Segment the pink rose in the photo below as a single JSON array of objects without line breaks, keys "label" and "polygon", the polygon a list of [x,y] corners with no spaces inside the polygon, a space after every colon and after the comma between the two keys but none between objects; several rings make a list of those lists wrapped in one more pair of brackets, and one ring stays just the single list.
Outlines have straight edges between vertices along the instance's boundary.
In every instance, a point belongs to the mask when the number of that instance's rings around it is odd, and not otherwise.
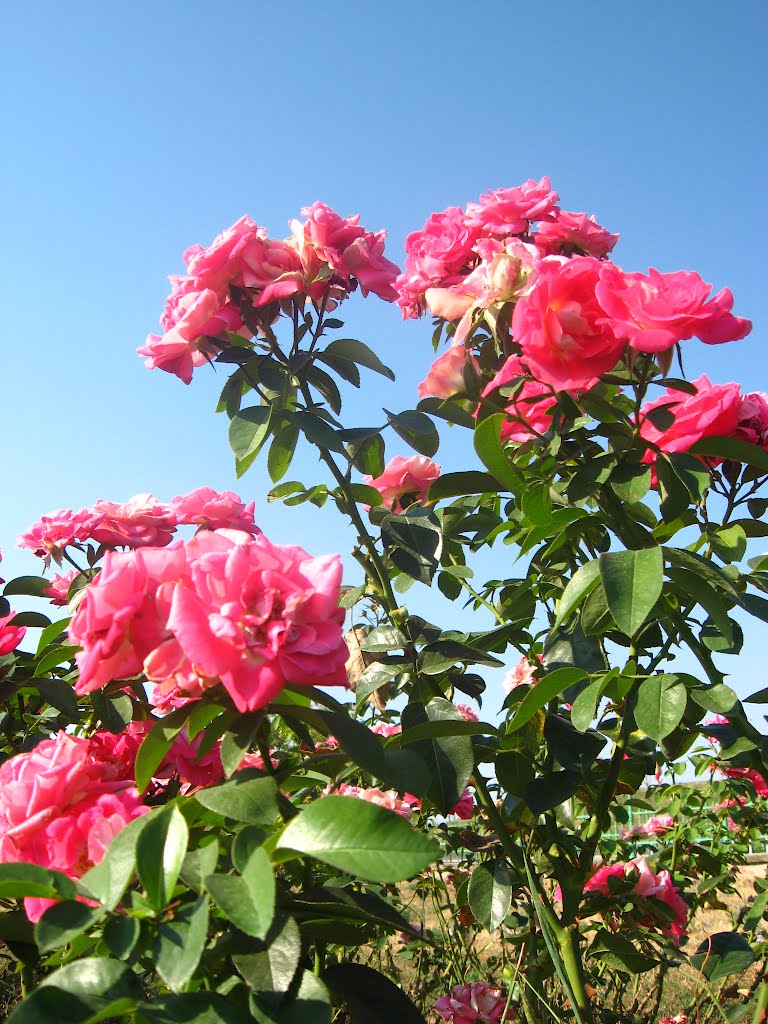
[{"label": "pink rose", "polygon": [[301,214],[308,219],[303,223],[297,220],[290,223],[294,237],[298,240],[300,253],[307,244],[313,248],[318,258],[336,270],[342,269],[344,251],[367,233],[359,224],[360,216],[342,217],[324,203],[317,201],[310,206],[302,208]]},{"label": "pink rose", "polygon": [[364,298],[371,292],[386,301],[391,302],[396,300],[398,296],[394,283],[399,273],[399,268],[383,256],[386,232],[382,231],[375,233],[366,233],[342,251],[342,264],[345,271],[353,276],[358,281]]},{"label": "pink rose", "polygon": [[382,503],[396,513],[404,510],[400,499],[406,496],[413,496],[416,501],[425,501],[430,485],[440,476],[440,467],[430,459],[423,456],[400,457],[396,456],[388,462],[382,474],[375,478],[366,475],[363,482],[378,490],[382,496]]},{"label": "pink rose", "polygon": [[88,540],[92,535],[92,528],[98,521],[99,517],[90,510],[82,509],[76,512],[69,509],[62,509],[43,516],[25,532],[18,535],[16,541],[16,547],[32,549],[33,553],[48,563],[52,557],[59,562],[63,550],[70,545]]},{"label": "pink rose", "polygon": [[459,702],[456,707],[460,712],[464,720],[475,722],[479,721],[477,713],[469,706]]},{"label": "pink rose", "polygon": [[664,870],[655,875],[643,856],[628,862],[602,866],[587,882],[584,887],[584,893],[597,892],[607,897],[611,896],[609,881],[611,877],[633,881],[632,893],[649,900],[658,900],[668,906],[675,914],[673,921],[659,924],[653,919],[646,917],[639,919],[638,923],[646,927],[658,926],[662,934],[671,935],[677,943],[686,933],[685,927],[687,923],[688,913],[687,905],[679,894],[679,888],[673,885],[669,872]]},{"label": "pink rose", "polygon": [[251,300],[256,307],[262,307],[270,303],[286,299],[303,292],[305,285],[305,273],[300,256],[295,247],[288,242],[267,238],[265,233],[250,240],[243,253],[243,269],[240,283],[251,290]]},{"label": "pink rose", "polygon": [[51,577],[50,584],[43,592],[44,596],[48,597],[53,605],[58,606],[66,606],[68,603],[68,596],[71,585],[75,578],[80,575],[77,571],[73,569],[63,575],[55,574]]},{"label": "pink rose", "polygon": [[440,997],[435,1005],[442,1018],[455,1024],[499,1024],[505,1011],[507,1001],[501,989],[489,983],[483,982],[455,986],[448,996]]},{"label": "pink rose", "polygon": [[209,247],[205,248],[197,244],[190,247],[184,252],[184,260],[187,266],[187,275],[194,283],[197,290],[210,289],[217,293],[220,299],[225,299],[229,285],[240,275],[243,250],[251,240],[259,236],[260,230],[250,217],[244,215],[233,225],[217,236]]},{"label": "pink rose", "polygon": [[434,361],[425,379],[418,386],[418,398],[435,397],[441,399],[446,399],[465,390],[464,372],[467,366],[471,366],[476,374],[480,374],[480,367],[473,355],[462,345],[453,345]]},{"label": "pink rose", "polygon": [[204,755],[200,758],[200,748],[205,732],[198,733],[191,742],[185,729],[177,736],[156,773],[156,778],[160,780],[177,778],[181,784],[181,793],[186,795],[202,788],[216,784],[224,779],[224,771],[221,760],[221,742],[217,743]]},{"label": "pink rose", "polygon": [[409,235],[405,241],[406,260],[404,273],[396,279],[395,288],[399,294],[398,303],[403,311],[404,318],[420,315],[423,310],[423,297],[427,289],[435,285],[457,283],[459,272],[469,270],[469,264],[475,260],[473,248],[479,233],[468,224],[464,211],[457,207],[450,207],[444,211],[432,214],[422,229]]},{"label": "pink rose", "polygon": [[255,502],[251,502],[246,506],[235,493],[229,490],[219,493],[208,487],[201,487],[187,494],[174,497],[170,504],[170,511],[178,524],[191,524],[209,529],[223,528],[241,530],[251,533],[259,532],[254,521]]},{"label": "pink rose", "polygon": [[26,627],[22,626],[13,626],[12,623],[17,613],[13,612],[8,615],[0,618],[0,656],[7,655],[16,649],[21,643],[26,633]]},{"label": "pink rose", "polygon": [[[530,685],[536,682],[535,674],[536,670],[534,666],[529,662],[527,658],[523,657],[513,668],[508,671],[502,683],[503,687],[507,693],[511,693],[515,688],[523,684]],[[541,661],[541,655],[538,660]]]},{"label": "pink rose", "polygon": [[91,511],[100,519],[92,530],[92,538],[102,544],[112,547],[122,546],[134,548],[151,546],[160,547],[170,543],[178,522],[168,506],[158,501],[150,494],[141,494],[133,497],[123,504],[102,500],[96,501]]},{"label": "pink rose", "polygon": [[[645,440],[652,443],[665,452],[686,452],[698,441],[706,437],[733,436],[738,430],[742,401],[739,384],[714,385],[703,375],[692,383],[696,390],[695,396],[669,387],[661,397],[643,406],[640,413],[640,433]],[[669,426],[656,427],[651,414],[656,410],[665,410],[675,417]],[[652,464],[656,461],[656,452],[648,448],[643,457],[644,462]]]},{"label": "pink rose", "polygon": [[728,765],[718,765],[718,770],[731,779],[737,779],[749,782],[754,788],[758,796],[764,798],[768,797],[768,784],[762,774],[755,769],[747,768],[740,768]]},{"label": "pink rose", "polygon": [[333,793],[337,795],[360,799],[370,802],[398,814],[406,819],[410,818],[414,808],[414,804],[410,802],[407,795],[402,799],[395,790],[383,791],[377,788],[364,788],[347,784],[341,783],[332,791],[329,785],[324,792],[328,794]]},{"label": "pink rose", "polygon": [[697,273],[685,271],[663,274],[652,268],[647,276],[639,273],[624,273],[613,264],[605,263],[595,290],[600,304],[611,319],[616,335],[627,340],[632,348],[641,352],[656,353],[662,352],[695,335],[708,344],[718,344],[743,338],[751,332],[751,321],[731,315],[733,296],[729,289],[723,289],[710,301],[711,285],[705,283]]},{"label": "pink rose", "polygon": [[764,448],[768,448],[768,395],[759,392],[742,395],[738,409],[738,424],[733,436]]},{"label": "pink rose", "polygon": [[522,381],[513,398],[509,400],[505,410],[509,418],[504,422],[501,432],[501,439],[521,443],[533,437],[546,434],[552,428],[552,409],[557,403],[557,397],[550,386],[531,379],[524,363],[516,356],[510,356],[482,393],[482,397],[486,398],[499,388]]},{"label": "pink rose", "polygon": [[467,211],[467,222],[480,233],[496,235],[503,238],[525,232],[530,221],[549,220],[555,215],[557,202],[559,197],[551,188],[550,179],[545,176],[539,182],[529,179],[521,185],[516,187],[492,190],[480,197],[478,203],[469,204]]},{"label": "pink rose", "polygon": [[472,792],[469,788],[466,788],[456,805],[452,808],[450,813],[457,816],[460,820],[470,820],[473,816],[475,804]]},{"label": "pink rose", "polygon": [[533,237],[537,249],[542,256],[561,254],[566,256],[581,255],[588,255],[599,259],[611,252],[619,238],[619,234],[613,234],[597,224],[594,217],[589,217],[585,214],[558,210],[553,220],[541,224]]},{"label": "pink rose", "polygon": [[621,839],[640,838],[661,834],[673,828],[674,826],[674,820],[671,815],[667,814],[657,816],[653,816],[645,822],[634,826],[632,829],[624,828],[620,830],[619,835]]},{"label": "pink rose", "polygon": [[144,346],[137,349],[137,354],[147,356],[145,363],[148,369],[158,368],[177,376],[185,383],[190,384],[194,368],[202,365],[221,350],[222,345],[210,340],[227,328],[229,318],[222,320],[220,315],[224,304],[213,290],[207,289],[201,292],[191,292],[183,296],[179,303],[179,319],[162,337],[152,334],[148,335]]},{"label": "pink rose", "polygon": [[521,298],[515,306],[512,323],[514,337],[522,349],[523,358],[536,378],[558,390],[583,388],[591,385],[600,374],[612,370],[618,362],[625,347],[625,341],[616,335],[596,297],[595,290],[604,264],[591,257],[575,257],[563,264],[545,259],[537,265],[538,277],[530,294]]},{"label": "pink rose", "polygon": [[391,724],[380,721],[377,721],[370,727],[372,732],[384,738],[387,738],[396,735],[400,735],[402,731],[402,726],[399,724]]}]

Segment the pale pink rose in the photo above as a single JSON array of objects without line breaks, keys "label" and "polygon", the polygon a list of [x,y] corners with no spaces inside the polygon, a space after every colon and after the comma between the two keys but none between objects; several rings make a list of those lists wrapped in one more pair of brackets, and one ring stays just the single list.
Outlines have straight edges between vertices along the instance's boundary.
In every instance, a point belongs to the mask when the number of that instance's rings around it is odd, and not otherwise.
[{"label": "pale pink rose", "polygon": [[[0,766],[0,863],[23,861],[60,871],[72,878],[78,878],[100,860],[112,837],[131,820],[147,811],[130,779],[124,777],[120,765],[103,759],[98,734],[93,740],[78,738],[61,732],[53,739],[43,740],[32,751],[14,756]],[[34,921],[50,903],[29,902],[26,909]]]},{"label": "pale pink rose", "polygon": [[589,386],[601,374],[615,368],[625,348],[625,340],[617,336],[596,297],[595,289],[605,264],[591,257],[575,257],[564,263],[546,259],[537,264],[537,278],[532,291],[517,302],[513,314],[512,329],[515,339],[521,347],[523,358],[537,380],[552,386],[555,390],[580,389]]},{"label": "pale pink rose", "polygon": [[486,398],[499,388],[523,381],[505,408],[508,417],[502,425],[501,436],[503,440],[521,443],[531,438],[545,434],[552,428],[552,411],[557,402],[557,397],[551,386],[532,379],[523,361],[516,356],[510,356],[496,375],[483,390],[482,397]]},{"label": "pale pink rose", "polygon": [[[535,676],[536,668],[523,656],[518,663],[511,669],[506,674],[502,682],[503,687],[507,693],[511,693],[515,688],[523,684],[530,685],[536,683],[536,677]],[[540,655],[538,660],[542,661]]]},{"label": "pale pink rose", "polygon": [[12,612],[8,615],[0,618],[0,657],[10,653],[20,645],[26,633],[26,626],[12,626],[16,613]]},{"label": "pale pink rose", "polygon": [[244,504],[234,492],[228,490],[218,493],[209,487],[201,487],[187,494],[174,497],[170,504],[170,511],[178,524],[190,524],[209,529],[223,528],[241,530],[251,533],[259,532],[254,521],[255,502]]},{"label": "pale pink rose", "polygon": [[479,721],[477,713],[468,705],[461,703],[455,705],[460,712],[464,720],[475,722]]},{"label": "pale pink rose", "polygon": [[261,533],[254,538],[235,530],[201,531],[186,545],[187,572],[168,592],[169,606],[168,625],[179,647],[196,671],[196,682],[177,674],[173,660],[149,659],[144,663],[148,674],[163,690],[167,681],[194,695],[209,687],[209,680],[221,681],[241,712],[256,710],[269,702],[287,682],[310,685],[348,685],[344,666],[349,654],[342,634],[344,611],[338,607],[342,568],[337,554],[314,558],[298,547],[272,545]]},{"label": "pale pink rose", "polygon": [[[692,383],[696,390],[695,396],[669,387],[661,397],[643,406],[640,413],[640,432],[642,437],[667,453],[688,451],[695,442],[707,437],[734,436],[739,428],[739,418],[742,401],[738,384],[714,385],[703,375]],[[673,422],[661,429],[654,424],[651,412],[662,409],[667,410],[674,416]],[[656,461],[657,453],[649,448],[641,461],[652,464]]]},{"label": "pale pink rose", "polygon": [[712,286],[706,283],[694,272],[685,271],[663,274],[652,268],[647,275],[623,272],[613,264],[604,263],[596,288],[597,300],[611,319],[613,329],[617,336],[627,340],[632,348],[641,352],[656,353],[662,352],[695,335],[707,344],[718,344],[743,338],[752,331],[751,321],[732,315],[733,295],[727,287],[710,299]]},{"label": "pale pink rose", "polygon": [[132,548],[145,547],[161,547],[170,543],[178,523],[169,506],[158,501],[150,494],[139,494],[121,504],[104,500],[97,500],[91,510],[100,519],[92,530],[92,537],[99,543],[111,547],[123,546]]},{"label": "pale pink rose", "polygon": [[63,550],[70,545],[87,541],[92,535],[92,530],[99,520],[99,516],[88,509],[82,509],[76,512],[70,509],[62,509],[43,516],[25,532],[18,535],[16,541],[16,547],[32,549],[33,553],[48,563],[52,557],[59,562]]},{"label": "pale pink rose", "polygon": [[469,204],[467,208],[467,222],[481,234],[491,234],[504,238],[526,232],[531,221],[550,220],[555,216],[559,196],[552,190],[549,178],[545,176],[539,182],[529,179],[519,186],[492,190],[480,197],[478,203]]},{"label": "pale pink rose", "polygon": [[434,361],[425,379],[418,386],[418,398],[435,397],[441,399],[446,399],[465,390],[465,382],[464,373],[467,366],[471,366],[474,372],[479,375],[480,368],[476,358],[461,344],[453,345]]},{"label": "pale pink rose", "polygon": [[403,799],[395,790],[383,791],[377,788],[367,788],[341,783],[332,790],[329,784],[324,794],[332,794],[353,798],[361,799],[385,808],[407,819],[411,817],[415,805],[410,801],[407,794]]},{"label": "pale pink rose", "polygon": [[368,475],[364,477],[364,483],[378,490],[382,496],[382,503],[388,508],[397,513],[404,509],[400,499],[408,495],[417,501],[426,501],[429,488],[440,476],[440,466],[428,458],[420,455],[408,457],[396,456],[388,462],[382,474],[375,478]]},{"label": "pale pink rose", "polygon": [[436,1002],[435,1007],[445,1021],[449,1021],[453,1024],[499,1024],[505,1011],[507,1000],[501,988],[486,982],[474,982],[474,983],[455,986],[448,996],[440,997]]},{"label": "pale pink rose", "polygon": [[464,791],[461,797],[455,806],[451,809],[450,813],[462,820],[470,820],[473,816],[475,804],[473,795],[471,790],[467,787]]},{"label": "pale pink rose", "polygon": [[597,224],[594,217],[589,217],[584,213],[580,213],[558,210],[553,221],[543,222],[533,236],[537,250],[544,256],[559,254],[568,256],[579,255],[588,255],[599,259],[611,252],[619,238],[619,234],[613,234]]},{"label": "pale pink rose", "polygon": [[63,575],[55,574],[51,577],[49,586],[43,592],[44,596],[48,597],[53,605],[58,606],[66,606],[68,603],[68,594],[72,583],[76,577],[80,575],[77,571],[73,569]]},{"label": "pale pink rose", "polygon": [[673,885],[669,871],[663,870],[657,874],[652,871],[644,857],[639,857],[628,862],[602,866],[587,882],[584,887],[584,892],[598,892],[606,897],[611,895],[609,881],[611,877],[633,881],[633,893],[646,899],[656,899],[662,902],[675,912],[675,919],[671,922],[660,923],[649,917],[639,918],[638,923],[646,927],[658,927],[662,933],[673,937],[677,943],[685,934],[688,915],[688,907],[679,893],[679,888]]},{"label": "pale pink rose", "polygon": [[372,732],[384,738],[387,738],[396,735],[400,735],[402,731],[402,726],[399,724],[390,724],[382,721],[378,721],[370,726]]}]

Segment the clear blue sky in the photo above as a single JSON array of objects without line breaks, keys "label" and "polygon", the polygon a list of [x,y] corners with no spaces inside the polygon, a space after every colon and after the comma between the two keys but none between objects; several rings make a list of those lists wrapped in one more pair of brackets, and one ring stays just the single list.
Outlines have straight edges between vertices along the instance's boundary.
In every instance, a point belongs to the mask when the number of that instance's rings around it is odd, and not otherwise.
[{"label": "clear blue sky", "polygon": [[[280,237],[301,206],[320,198],[343,213],[359,212],[368,229],[388,228],[391,258],[401,263],[402,240],[434,210],[472,200],[483,191],[549,173],[564,208],[595,213],[602,224],[623,234],[614,256],[625,269],[696,269],[717,287],[732,286],[737,314],[752,317],[757,327],[748,340],[719,348],[686,343],[687,371],[768,391],[768,362],[763,351],[766,318],[765,199],[768,7],[763,0],[646,2],[431,2],[266,4],[251,0],[136,0],[132,3],[5,0],[0,8],[0,97],[5,147],[0,163],[4,366],[2,385],[5,485],[0,521],[5,576],[38,570],[33,557],[13,551],[14,535],[47,510],[151,491],[162,500],[205,483],[256,498],[258,520],[274,540],[348,551],[352,542],[330,514],[265,505],[268,481],[258,465],[236,484],[223,420],[211,412],[224,375],[201,371],[189,389],[168,374],[147,372],[133,351],[156,326],[167,290],[166,274],[182,271],[181,252],[195,240],[205,244],[246,211]],[[401,325],[396,308],[355,298],[344,312],[351,334],[370,340],[400,378],[392,387],[371,376],[353,423],[376,407],[408,408],[431,360],[428,323]],[[765,628],[751,632],[740,693],[761,686]],[[449,438],[437,459],[448,467],[458,458]],[[302,462],[309,480],[316,462]]]}]

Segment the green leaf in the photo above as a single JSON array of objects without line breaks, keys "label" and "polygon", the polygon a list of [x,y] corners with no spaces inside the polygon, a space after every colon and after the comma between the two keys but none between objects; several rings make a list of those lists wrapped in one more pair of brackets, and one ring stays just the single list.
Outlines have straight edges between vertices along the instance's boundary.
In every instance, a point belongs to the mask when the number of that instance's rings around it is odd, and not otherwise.
[{"label": "green leaf", "polygon": [[112,917],[104,927],[103,939],[110,952],[123,961],[128,958],[133,950],[140,936],[141,927],[139,921],[133,917]]},{"label": "green leaf", "polygon": [[46,628],[51,624],[51,620],[47,615],[37,612],[28,611],[16,613],[9,625],[18,626],[25,626],[31,628]]},{"label": "green leaf", "polygon": [[327,711],[321,711],[320,716],[326,725],[330,734],[336,737],[340,746],[352,759],[358,765],[375,776],[382,778],[386,771],[384,749],[380,738],[366,726],[345,714]]},{"label": "green leaf", "polygon": [[747,540],[744,528],[737,524],[721,527],[709,531],[708,536],[714,552],[722,561],[729,563],[742,560],[746,552]]},{"label": "green leaf", "polygon": [[560,805],[572,797],[583,786],[583,780],[580,773],[564,770],[547,773],[536,778],[526,787],[524,798],[532,813],[537,816]]},{"label": "green leaf", "polygon": [[712,983],[733,974],[741,974],[755,961],[755,954],[746,938],[735,932],[719,932],[707,937],[690,958],[690,963],[696,971],[701,973]]},{"label": "green leaf", "polygon": [[201,896],[195,903],[184,905],[175,912],[172,919],[163,921],[160,925],[153,952],[154,965],[159,975],[173,992],[179,992],[191,978],[199,962],[206,944],[209,912],[207,896]]},{"label": "green leaf", "polygon": [[350,1024],[391,1024],[396,1021],[400,1024],[426,1024],[425,1019],[399,986],[384,975],[363,964],[352,963],[333,964],[323,972],[323,979],[336,997],[345,1006]]},{"label": "green leaf", "polygon": [[270,478],[275,484],[282,479],[290,467],[295,450],[299,434],[297,427],[289,422],[286,422],[276,431],[267,456],[267,467]]},{"label": "green leaf", "polygon": [[233,729],[224,734],[221,747],[221,759],[225,775],[228,778],[233,775],[240,765],[244,756],[252,749],[258,731],[264,720],[264,712],[258,711],[247,714],[239,715],[235,720]]},{"label": "green leaf", "polygon": [[353,385],[354,387],[359,388],[361,383],[360,373],[356,364],[349,360],[339,356],[329,355],[326,351],[316,353],[316,360],[323,362],[339,376]]},{"label": "green leaf", "polygon": [[577,696],[573,702],[571,712],[571,719],[573,726],[581,732],[585,732],[594,720],[596,716],[597,707],[608,680],[606,676],[602,676],[587,685]]},{"label": "green leaf", "polygon": [[653,608],[661,593],[663,581],[663,559],[661,547],[656,546],[637,550],[610,552],[599,556],[600,572],[608,605],[617,625],[626,635],[633,637],[643,624]]},{"label": "green leaf", "polygon": [[194,701],[171,712],[163,718],[156,721],[141,743],[136,757],[135,766],[136,785],[140,793],[144,793],[156,771],[176,738],[182,730],[194,706]]},{"label": "green leaf", "polygon": [[557,606],[557,616],[553,628],[560,626],[571,614],[591,591],[597,583],[600,575],[600,562],[596,559],[581,566],[569,581],[562,593]]},{"label": "green leaf", "polygon": [[398,668],[376,662],[367,666],[355,682],[355,692],[356,704],[358,708],[374,691],[385,685],[389,684],[398,672]]},{"label": "green leaf", "polygon": [[19,899],[30,897],[73,900],[77,894],[75,884],[64,874],[32,864],[16,862],[0,864],[0,899]]},{"label": "green leaf", "polygon": [[654,740],[661,741],[677,727],[682,719],[687,703],[687,691],[685,686],[676,675],[660,674],[644,680],[638,690],[635,717],[638,727]]},{"label": "green leaf", "polygon": [[380,653],[404,649],[407,644],[405,636],[397,629],[391,626],[383,625],[375,628],[368,633],[360,646],[363,651],[373,653]]},{"label": "green leaf", "polygon": [[232,961],[236,969],[255,993],[274,998],[288,992],[299,965],[301,953],[301,937],[295,920],[291,917],[277,916],[264,942],[235,935],[233,939]]},{"label": "green leaf", "polygon": [[195,798],[202,806],[221,815],[242,823],[268,825],[274,823],[278,815],[276,782],[271,777],[249,778],[241,771],[233,780],[220,785],[206,788],[196,793]]},{"label": "green leaf", "polygon": [[157,910],[163,910],[171,899],[187,849],[190,833],[184,817],[175,802],[165,806],[160,813],[147,823],[138,836],[136,847],[136,860],[140,880],[153,907]]},{"label": "green leaf", "polygon": [[492,862],[486,862],[475,868],[470,877],[467,892],[470,908],[479,924],[490,932],[495,931],[503,921],[509,912],[512,898],[512,877],[505,860],[500,858]]},{"label": "green leaf", "polygon": [[414,410],[409,410],[396,414],[392,413],[385,409],[389,424],[397,435],[413,449],[420,454],[430,458],[435,455],[439,447],[439,435],[431,419],[425,413]]},{"label": "green leaf", "polygon": [[305,970],[302,974],[301,981],[295,1000],[280,1010],[280,1024],[331,1024],[332,1016],[331,1000],[327,989],[324,983],[310,971]]},{"label": "green leaf", "polygon": [[587,672],[575,667],[563,667],[548,673],[537,682],[533,684],[517,708],[512,719],[507,724],[506,729],[507,735],[516,732],[529,722],[537,712],[566,689],[588,677]]},{"label": "green leaf", "polygon": [[320,448],[335,452],[346,456],[346,451],[337,430],[332,427],[322,418],[309,412],[291,412],[291,418],[310,443]]},{"label": "green leaf", "polygon": [[329,344],[320,355],[326,359],[336,360],[340,359],[358,364],[382,375],[393,381],[396,379],[392,370],[381,362],[376,354],[365,344],[355,339],[344,338],[337,339]]},{"label": "green leaf", "polygon": [[607,742],[605,737],[593,730],[579,731],[573,723],[557,715],[549,714],[545,720],[544,731],[544,738],[551,753],[562,768],[586,775]]},{"label": "green leaf", "polygon": [[590,955],[613,968],[635,974],[643,973],[657,966],[657,961],[638,951],[637,945],[626,937],[612,933],[606,929],[601,929],[597,934],[589,950]]},{"label": "green leaf", "polygon": [[205,889],[205,878],[209,875],[214,873],[219,858],[219,848],[217,839],[213,836],[211,841],[206,844],[188,852],[183,861],[180,872],[180,876],[187,885],[200,895]]},{"label": "green leaf", "polygon": [[140,1016],[141,1024],[147,1021],[151,1024],[249,1024],[254,1019],[233,1007],[220,993],[200,991],[156,996],[152,1001],[141,1005]]},{"label": "green leaf", "polygon": [[459,496],[488,493],[496,493],[499,487],[498,481],[489,474],[476,471],[467,471],[443,474],[430,486],[428,497],[430,501],[435,501]]},{"label": "green leaf", "polygon": [[709,437],[696,442],[689,450],[691,455],[708,456],[729,460],[752,466],[764,473],[768,473],[768,452],[758,446],[736,438],[719,438]]},{"label": "green leaf", "polygon": [[505,453],[500,437],[502,427],[506,417],[502,414],[493,414],[477,424],[474,434],[474,444],[475,450],[482,462],[503,488],[515,493],[519,492],[522,481],[512,467]]},{"label": "green leaf", "polygon": [[[431,783],[427,791],[430,798],[442,814],[448,814],[461,798],[474,768],[474,755],[472,741],[468,735],[454,735],[426,738],[414,744],[416,751],[424,761],[431,776]],[[411,702],[402,711],[402,743],[409,744],[409,731],[434,724],[446,723],[454,730],[463,719],[460,711],[449,701],[444,698],[436,697],[427,703]]]},{"label": "green leaf", "polygon": [[274,876],[268,854],[261,848],[254,848],[241,876],[214,874],[206,877],[205,884],[215,903],[228,919],[246,934],[262,939],[266,937],[274,916],[276,890]]},{"label": "green leaf", "polygon": [[80,959],[61,967],[43,979],[36,990],[26,999],[18,1005],[8,1019],[8,1024],[84,1024],[108,1009],[114,1013],[114,1004],[122,1004],[121,1015],[133,1008],[141,993],[138,981],[125,964],[107,957],[92,956]]},{"label": "green leaf", "polygon": [[398,814],[358,798],[330,795],[312,802],[290,821],[280,837],[276,848],[290,850],[313,857],[338,869],[375,882],[398,882],[412,877],[433,862],[439,854],[439,848],[429,837],[414,828]]},{"label": "green leaf", "polygon": [[51,643],[56,642],[63,638],[66,630],[71,620],[71,616],[68,616],[45,627],[41,632],[36,653],[39,656]]},{"label": "green leaf", "polygon": [[504,663],[496,658],[473,646],[456,641],[441,639],[426,645],[421,651],[421,670],[424,674],[431,675],[438,674],[450,668],[457,663],[474,664],[481,664],[495,666],[500,666]]},{"label": "green leaf", "polygon": [[690,697],[701,707],[708,711],[724,715],[732,710],[738,699],[734,690],[725,684],[716,684],[705,688],[698,688],[690,690]]},{"label": "green leaf", "polygon": [[616,467],[610,477],[609,484],[619,500],[628,504],[633,504],[642,500],[649,491],[651,484],[651,467],[632,464],[627,464]]},{"label": "green leaf", "polygon": [[50,587],[50,580],[42,576],[22,576],[11,580],[5,584],[3,591],[3,596],[21,596],[44,597],[44,591]]},{"label": "green leaf", "polygon": [[229,428],[229,443],[232,450],[238,460],[244,460],[256,456],[269,436],[272,411],[272,406],[261,405],[240,410],[232,419]]},{"label": "green leaf", "polygon": [[398,515],[388,515],[382,520],[381,527],[382,540],[393,563],[403,572],[426,585],[430,584],[438,567],[443,542],[442,531],[438,521],[434,514],[425,510],[421,510],[410,514]]},{"label": "green leaf", "polygon": [[36,946],[43,953],[67,945],[70,941],[99,921],[104,913],[102,908],[93,909],[81,902],[69,900],[56,903],[47,909],[35,925],[34,934]]},{"label": "green leaf", "polygon": [[95,692],[90,695],[94,710],[104,728],[115,735],[120,733],[132,721],[134,709],[134,701],[126,694],[117,694],[108,696],[99,692]]}]

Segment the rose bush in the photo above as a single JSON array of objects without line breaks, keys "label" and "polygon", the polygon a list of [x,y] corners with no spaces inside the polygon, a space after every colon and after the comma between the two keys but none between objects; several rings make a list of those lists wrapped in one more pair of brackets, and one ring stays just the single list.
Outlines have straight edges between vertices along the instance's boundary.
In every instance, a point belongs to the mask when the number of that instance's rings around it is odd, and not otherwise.
[{"label": "rose bush", "polygon": [[[715,295],[694,271],[628,273],[609,260],[618,238],[585,214],[563,212],[547,177],[433,215],[407,239],[403,273],[384,254],[384,237],[316,202],[276,240],[247,215],[208,245],[188,248],[155,334],[138,352],[187,384],[207,361],[230,373],[220,398],[239,477],[264,456],[271,500],[334,506],[354,527],[354,571],[337,556],[272,543],[256,525],[254,503],[202,486],[165,504],[149,495],[49,513],[18,536],[18,545],[67,572],[10,580],[1,607],[0,934],[18,967],[23,992],[10,1024],[102,1021],[296,1024],[507,1021],[624,1024],[670,1019],[762,1021],[768,1002],[765,881],[756,880],[751,903],[734,909],[727,930],[712,932],[707,915],[738,895],[734,874],[767,826],[766,745],[725,676],[726,658],[739,655],[746,620],[767,621],[768,559],[746,551],[766,535],[768,398],[730,385],[668,377],[673,348],[681,342],[727,343],[750,332],[726,288]],[[352,427],[341,421],[346,387],[360,387],[363,372],[393,374],[364,342],[339,336],[338,307],[358,288],[415,317],[432,312],[437,356],[412,407]],[[461,471],[440,470],[438,420],[471,432],[476,461]],[[464,606],[452,622],[431,622],[407,608],[403,595],[419,583]],[[286,479],[299,445],[313,450],[322,480]],[[44,602],[45,612],[14,610],[21,596]],[[687,762],[697,781],[679,779]]]}]

